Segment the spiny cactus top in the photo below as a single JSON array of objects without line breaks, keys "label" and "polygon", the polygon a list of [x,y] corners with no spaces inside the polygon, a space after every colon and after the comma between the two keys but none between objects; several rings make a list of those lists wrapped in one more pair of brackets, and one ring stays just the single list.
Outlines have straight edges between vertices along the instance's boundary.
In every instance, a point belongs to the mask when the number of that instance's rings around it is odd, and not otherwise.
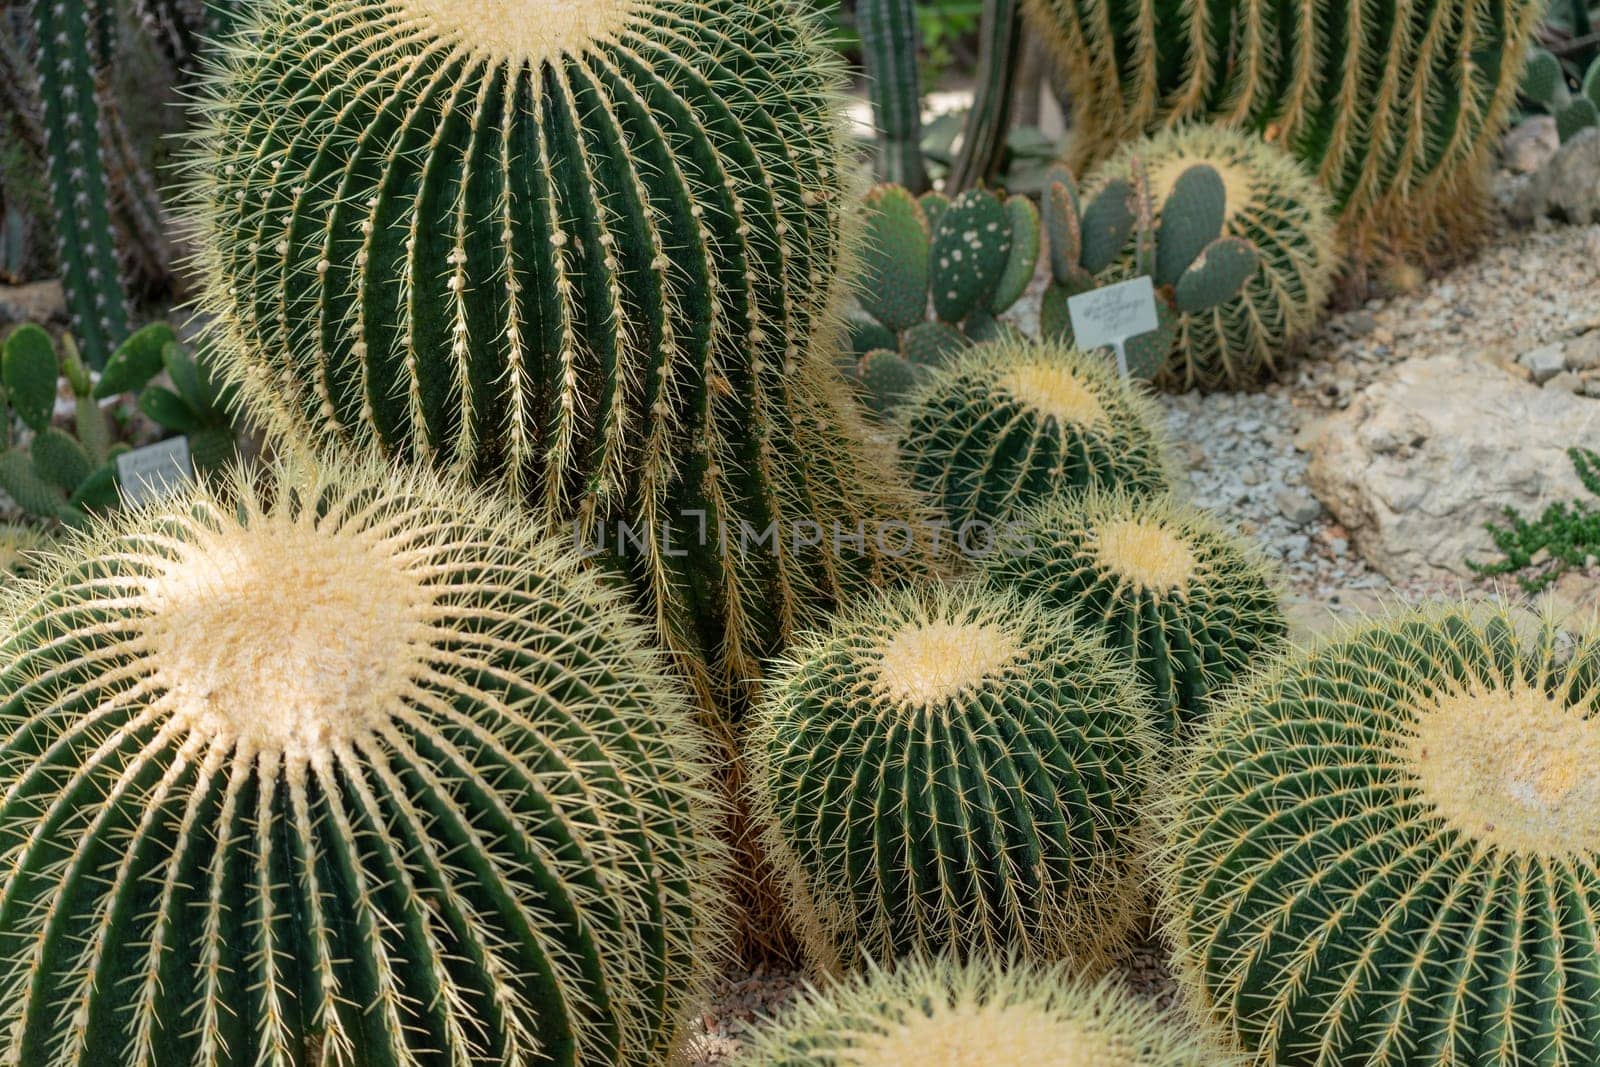
[{"label": "spiny cactus top", "polygon": [[1169,1018],[1112,980],[1087,981],[1066,964],[998,963],[986,960],[964,965],[914,959],[897,963],[892,973],[874,969],[826,991],[811,991],[769,1026],[753,1036],[742,1064],[751,1067],[1241,1067],[1243,1059],[1226,1053],[1209,1033],[1199,1032],[1178,1018]]},{"label": "spiny cactus top", "polygon": [[1066,615],[1013,593],[967,584],[920,587],[870,598],[797,648],[775,670],[747,738],[755,806],[767,822],[769,851],[787,879],[792,916],[815,965],[827,970],[867,958],[885,961],[911,952],[1020,953],[1099,964],[1135,920],[1137,817],[1156,740],[1149,706],[1131,671]]},{"label": "spiny cactus top", "polygon": [[312,476],[283,471],[269,498],[238,486],[224,498],[201,489],[128,514],[65,548],[8,599],[0,626],[0,989],[1,1062],[26,1067],[96,1065],[657,1064],[721,930],[702,751],[685,698],[616,596],[551,544],[531,537],[510,507],[432,477],[348,468]]},{"label": "spiny cactus top", "polygon": [[[246,29],[211,69],[190,168],[206,295],[247,404],[276,431],[325,443],[380,445],[387,453],[465,468],[478,480],[498,483],[563,524],[579,526],[587,547],[620,556],[648,612],[711,698],[748,679],[794,618],[845,580],[809,538],[809,522],[850,534],[890,483],[862,459],[811,364],[826,359],[846,178],[840,166],[834,68],[804,7],[793,0],[378,0],[260,0]],[[725,551],[747,529],[760,537],[777,521],[788,551]],[[846,577],[883,561],[841,564]]]},{"label": "spiny cactus top", "polygon": [[1165,497],[1144,498],[1121,492],[1092,492],[1082,496],[1054,499],[1020,516],[1004,550],[988,554],[979,563],[990,579],[1037,595],[1103,633],[1109,646],[1135,663],[1156,702],[1168,741],[1187,740],[1187,728],[1202,718],[1212,695],[1279,649],[1288,632],[1272,580],[1259,554],[1230,534],[1208,514]]},{"label": "spiny cactus top", "polygon": [[977,346],[931,376],[904,400],[899,455],[917,487],[931,495],[957,529],[970,522],[997,524],[1056,493],[1097,486],[1152,493],[1167,488],[1168,464],[1155,410],[1138,386],[1121,381],[1109,360],[1058,344],[1005,340]]},{"label": "spiny cactus top", "polygon": [[1406,1067],[1600,1063],[1600,698],[1600,631],[1573,638],[1550,626],[1533,632],[1487,604],[1413,611],[1370,624],[1282,662],[1237,693],[1196,746],[1191,763],[1162,813],[1170,830],[1165,871],[1180,973],[1203,1006],[1266,1064],[1389,1064]]}]

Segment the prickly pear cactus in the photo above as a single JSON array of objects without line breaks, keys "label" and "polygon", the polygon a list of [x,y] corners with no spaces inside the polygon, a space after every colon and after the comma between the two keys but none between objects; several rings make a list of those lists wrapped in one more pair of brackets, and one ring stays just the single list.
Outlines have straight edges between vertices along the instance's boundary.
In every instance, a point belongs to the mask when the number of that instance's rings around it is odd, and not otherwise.
[{"label": "prickly pear cactus", "polygon": [[[805,6],[788,0],[547,2],[507,5],[487,0],[264,0],[212,70],[190,168],[209,308],[216,313],[246,404],[273,429],[322,446],[377,445],[389,454],[456,468],[514,493],[628,575],[639,602],[710,703],[737,709],[760,663],[794,626],[847,591],[883,579],[902,564],[876,552],[833,554],[831,532],[899,514],[908,501],[863,452],[864,442],[834,392],[830,345],[846,180],[841,164],[835,69]],[[782,551],[726,552],[747,530],[759,538],[775,527],[789,542]],[[813,523],[827,532],[822,545],[801,543]]]},{"label": "prickly pear cactus", "polygon": [[0,629],[0,850],[8,873],[0,897],[6,1062],[20,1065],[157,1064],[659,1064],[720,935],[719,853],[710,836],[703,748],[684,695],[622,601],[553,544],[530,534],[512,507],[432,476],[342,465],[311,476],[282,469],[270,500],[237,483],[226,496],[205,490],[121,517],[60,551],[11,603]]},{"label": "prickly pear cactus", "polygon": [[1521,94],[1542,107],[1556,119],[1558,136],[1563,143],[1573,138],[1580,131],[1600,124],[1600,59],[1593,60],[1581,79],[1579,91],[1575,96],[1569,87],[1560,59],[1540,47],[1530,52],[1521,85]]},{"label": "prickly pear cactus", "polygon": [[1066,963],[1039,965],[1013,959],[1003,963],[984,961],[962,965],[945,960],[897,962],[892,973],[875,967],[825,991],[809,991],[784,1012],[781,1021],[751,1037],[742,1063],[747,1067],[958,1067],[987,1064],[1015,1067],[1243,1067],[1243,1059],[1224,1050],[1216,1039],[1176,1014],[1167,1016],[1111,978],[1090,982]]},{"label": "prickly pear cactus", "polygon": [[1129,668],[1116,662],[1096,637],[1036,600],[967,584],[916,588],[871,598],[792,651],[774,671],[747,740],[756,807],[765,819],[769,852],[785,877],[791,913],[814,965],[826,970],[862,961],[944,951],[963,956],[1017,951],[1050,959],[1069,953],[1086,965],[1100,963],[1138,917],[1137,831],[1135,819],[1155,738],[1148,705]]},{"label": "prickly pear cactus", "polygon": [[1600,846],[1600,632],[1568,636],[1551,625],[1527,627],[1489,604],[1408,611],[1358,628],[1280,662],[1239,690],[1196,743],[1191,761],[1157,814],[1168,831],[1164,871],[1179,972],[1199,1008],[1228,1027],[1256,1062],[1279,1064],[1489,1065],[1594,1062],[1600,1046],[1600,1017],[1592,1009],[1600,966],[1600,886],[1595,877]]},{"label": "prickly pear cactus", "polygon": [[1104,360],[1055,343],[1005,341],[975,347],[913,389],[901,407],[899,458],[918,488],[931,496],[957,530],[969,523],[992,526],[1053,495],[1088,488],[1123,488],[1140,493],[1162,492],[1168,486],[1168,462],[1154,407],[1136,385],[1122,381]]},{"label": "prickly pear cactus", "polygon": [[[1339,264],[1332,201],[1298,162],[1280,149],[1247,132],[1214,126],[1189,126],[1158,134],[1127,145],[1088,181],[1090,186],[1127,178],[1136,158],[1146,174],[1159,235],[1156,284],[1172,286],[1178,331],[1159,384],[1177,390],[1245,387],[1278,370],[1294,347],[1313,330],[1329,297]],[[1127,251],[1118,266],[1123,277],[1139,272],[1134,255]],[[1215,250],[1207,251],[1208,236],[1224,238]],[[1187,270],[1198,258],[1202,269]]]},{"label": "prickly pear cactus", "polygon": [[985,555],[979,566],[991,581],[1036,596],[1102,633],[1109,648],[1136,665],[1141,680],[1151,692],[1168,746],[1184,742],[1209,708],[1211,698],[1282,647],[1288,631],[1273,578],[1259,554],[1227,531],[1207,513],[1165,497],[1140,497],[1121,492],[1094,492],[1051,500],[1022,515],[1011,532],[1009,550]]}]

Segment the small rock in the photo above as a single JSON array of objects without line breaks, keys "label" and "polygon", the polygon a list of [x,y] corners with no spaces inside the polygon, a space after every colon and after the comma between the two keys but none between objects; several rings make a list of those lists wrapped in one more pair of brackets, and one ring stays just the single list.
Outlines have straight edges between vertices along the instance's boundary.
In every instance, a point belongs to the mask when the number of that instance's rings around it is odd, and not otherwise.
[{"label": "small rock", "polygon": [[1595,330],[1566,342],[1564,348],[1566,366],[1571,370],[1580,371],[1600,369],[1600,330]]},{"label": "small rock", "polygon": [[1276,498],[1276,504],[1281,515],[1296,526],[1305,526],[1317,520],[1323,513],[1322,504],[1307,493],[1292,491],[1279,492]]},{"label": "small rock", "polygon": [[1545,384],[1545,388],[1558,390],[1578,395],[1584,394],[1586,386],[1585,380],[1572,371],[1563,371],[1549,379]]},{"label": "small rock", "polygon": [[1529,185],[1539,187],[1545,213],[1577,225],[1600,223],[1600,127],[1590,127],[1581,131],[1562,144],[1555,156]]},{"label": "small rock", "polygon": [[1566,362],[1563,345],[1555,343],[1535,349],[1520,356],[1518,362],[1529,371],[1535,383],[1542,385],[1562,372],[1566,366]]},{"label": "small rock", "polygon": [[17,286],[0,286],[0,326],[25,323],[49,324],[66,322],[67,316],[64,292],[59,280],[49,280]]},{"label": "small rock", "polygon": [[1376,318],[1370,311],[1361,310],[1346,315],[1342,320],[1345,331],[1352,337],[1358,338],[1373,334],[1378,328],[1378,322]]},{"label": "small rock", "polygon": [[1502,158],[1507,169],[1518,174],[1531,174],[1541,169],[1553,158],[1561,146],[1555,118],[1545,115],[1538,115],[1530,118],[1508,131],[1502,142]]}]

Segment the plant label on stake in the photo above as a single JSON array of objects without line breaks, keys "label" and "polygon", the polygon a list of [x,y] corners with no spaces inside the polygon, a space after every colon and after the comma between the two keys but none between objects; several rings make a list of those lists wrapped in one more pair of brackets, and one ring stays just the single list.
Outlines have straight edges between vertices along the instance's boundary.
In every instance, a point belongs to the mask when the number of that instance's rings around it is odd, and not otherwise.
[{"label": "plant label on stake", "polygon": [[1068,307],[1076,344],[1082,351],[1107,346],[1114,348],[1120,374],[1126,380],[1129,376],[1125,346],[1127,339],[1158,329],[1159,323],[1152,280],[1149,276],[1140,276],[1127,281],[1090,290],[1068,298]]},{"label": "plant label on stake", "polygon": [[124,499],[130,504],[136,505],[161,498],[177,490],[192,478],[192,464],[187,436],[180,436],[123,453],[117,457],[117,473]]}]

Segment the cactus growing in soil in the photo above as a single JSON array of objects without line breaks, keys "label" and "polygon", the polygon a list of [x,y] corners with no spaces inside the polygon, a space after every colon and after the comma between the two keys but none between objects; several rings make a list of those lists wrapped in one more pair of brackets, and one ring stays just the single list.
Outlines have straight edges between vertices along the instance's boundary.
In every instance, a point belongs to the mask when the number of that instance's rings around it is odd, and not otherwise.
[{"label": "cactus growing in soil", "polygon": [[1144,498],[1121,492],[1095,492],[1053,499],[1022,515],[1010,532],[1011,550],[987,554],[979,564],[990,580],[1038,597],[1102,633],[1109,647],[1137,666],[1141,680],[1151,691],[1168,744],[1183,743],[1206,712],[1211,698],[1281,647],[1288,633],[1273,579],[1259,553],[1229,533],[1207,513],[1165,497]]},{"label": "cactus growing in soil", "polygon": [[863,440],[834,392],[829,353],[847,177],[841,163],[835,67],[805,6],[788,0],[602,0],[508,5],[472,0],[263,0],[211,71],[190,167],[208,307],[218,315],[245,402],[274,430],[321,445],[369,445],[498,484],[614,560],[708,702],[737,707],[760,663],[811,610],[899,568],[871,545],[860,555],[811,543],[741,554],[724,547],[743,530],[853,529],[879,505],[896,514],[908,502],[862,453]]},{"label": "cactus growing in soil", "polygon": [[1154,407],[1137,386],[1121,380],[1105,360],[1059,344],[1007,340],[975,347],[912,391],[902,404],[899,447],[901,462],[918,488],[930,495],[957,529],[970,522],[996,524],[1053,495],[1088,488],[1122,488],[1143,494],[1168,489],[1169,463]]},{"label": "cactus growing in soil", "polygon": [[[1200,165],[1217,173],[1223,193],[1222,237],[1244,240],[1255,250],[1259,264],[1235,295],[1209,308],[1178,311],[1173,351],[1159,378],[1161,385],[1178,390],[1240,387],[1278,369],[1285,355],[1313,329],[1332,290],[1338,262],[1331,200],[1296,160],[1277,147],[1248,132],[1217,126],[1193,126],[1168,130],[1129,144],[1089,178],[1090,187],[1133,178],[1136,160],[1147,179],[1156,222],[1163,227],[1168,211],[1191,208],[1183,190],[1184,176]],[[1116,270],[1125,277],[1139,272],[1134,255],[1125,249]]]},{"label": "cactus growing in soil", "polygon": [[1115,661],[1095,636],[1039,601],[969,583],[953,587],[934,585],[878,595],[854,606],[829,629],[794,647],[776,669],[746,739],[755,806],[767,828],[767,848],[785,880],[791,916],[814,966],[827,971],[857,961],[948,950],[959,955],[1020,952],[1053,959],[1070,952],[1086,964],[1100,963],[1137,918],[1137,819],[1155,737],[1149,708],[1128,667]]},{"label": "cactus growing in soil", "polygon": [[1174,0],[1168,3],[1119,4],[1106,0],[1024,0],[1032,24],[1053,43],[1076,102],[1077,166],[1081,171],[1110,156],[1119,144],[1163,127],[1196,121],[1242,126],[1264,133],[1310,167],[1340,206],[1342,235],[1360,260],[1372,251],[1414,257],[1458,249],[1486,223],[1488,163],[1514,102],[1528,44],[1548,5],[1542,0],[1427,0],[1413,4],[1354,2],[1329,5],[1318,0]]},{"label": "cactus growing in soil", "polygon": [[685,695],[618,596],[507,505],[434,476],[347,463],[312,474],[279,467],[271,492],[195,487],[182,496],[126,513],[62,549],[9,599],[0,632],[0,851],[7,873],[0,896],[6,1064],[47,1064],[658,1064],[719,938],[718,847],[711,843],[703,748]]},{"label": "cactus growing in soil", "polygon": [[1279,662],[1235,693],[1196,743],[1188,766],[1157,814],[1168,828],[1164,871],[1178,971],[1199,1007],[1226,1026],[1258,1063],[1442,1065],[1593,1063],[1600,1048],[1600,1016],[1594,1012],[1600,948],[1600,633],[1569,635],[1550,623],[1530,628],[1488,604],[1419,609],[1367,624]]},{"label": "cactus growing in soil", "polygon": [[773,1024],[751,1036],[743,1067],[977,1067],[989,1064],[1011,1067],[1243,1067],[1243,1059],[1225,1051],[1213,1037],[1176,1016],[1168,1016],[1112,979],[1089,981],[1064,963],[1041,965],[1012,960],[998,966],[990,961],[960,965],[947,960],[898,962],[892,973],[875,968],[827,991],[808,991]]}]

